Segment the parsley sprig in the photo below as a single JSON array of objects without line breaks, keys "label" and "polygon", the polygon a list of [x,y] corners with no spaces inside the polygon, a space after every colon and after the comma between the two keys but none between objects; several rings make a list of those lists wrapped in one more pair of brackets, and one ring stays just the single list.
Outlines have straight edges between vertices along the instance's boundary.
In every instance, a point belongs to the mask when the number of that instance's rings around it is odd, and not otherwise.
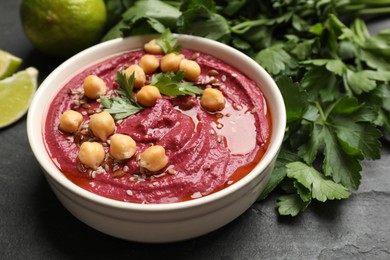
[{"label": "parsley sprig", "polygon": [[110,96],[112,97],[101,96],[101,103],[107,112],[114,115],[114,119],[117,120],[123,119],[137,113],[143,109],[136,101],[133,92],[134,81],[135,79],[134,73],[131,74],[129,78],[127,78],[125,73],[117,71],[116,76],[116,81],[120,87],[120,88],[115,91],[120,95],[118,96]]}]

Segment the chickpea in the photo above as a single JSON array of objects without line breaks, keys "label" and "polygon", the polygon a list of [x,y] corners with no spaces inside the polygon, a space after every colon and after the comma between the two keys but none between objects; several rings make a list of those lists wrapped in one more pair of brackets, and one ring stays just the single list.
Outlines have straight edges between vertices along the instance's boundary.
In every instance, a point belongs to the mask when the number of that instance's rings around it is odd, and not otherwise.
[{"label": "chickpea", "polygon": [[172,53],[170,53],[163,56],[160,62],[160,68],[162,72],[167,72],[172,71],[176,73],[179,69],[180,65],[180,63],[184,58],[184,56],[180,54]]},{"label": "chickpea", "polygon": [[193,82],[197,81],[199,76],[201,72],[201,69],[199,65],[195,61],[186,59],[184,59],[180,62],[180,66],[179,69],[184,71],[184,78],[190,81],[194,81]]},{"label": "chickpea", "polygon": [[146,74],[150,74],[155,72],[158,68],[159,66],[159,62],[158,58],[153,55],[147,54],[143,56],[142,56],[140,60],[139,65],[144,71]]},{"label": "chickpea", "polygon": [[164,53],[163,50],[160,45],[157,44],[156,39],[153,39],[144,45],[144,49],[147,53],[156,54],[162,54]]},{"label": "chickpea", "polygon": [[78,157],[81,162],[94,170],[95,170],[99,167],[104,160],[105,158],[105,152],[102,145],[100,143],[96,142],[85,142],[81,144],[79,153]]},{"label": "chickpea", "polygon": [[222,110],[225,106],[225,99],[222,93],[222,92],[217,89],[211,88],[206,88],[201,98],[200,102],[203,107],[204,108],[208,111],[218,111]]},{"label": "chickpea", "polygon": [[111,137],[110,142],[110,154],[114,159],[119,160],[123,160],[131,158],[134,154],[136,150],[136,143],[130,136],[122,134],[115,134]]},{"label": "chickpea", "polygon": [[140,156],[139,165],[143,168],[147,169],[148,171],[155,172],[160,170],[164,168],[168,163],[168,158],[165,153],[165,149],[161,146],[159,145],[155,145],[146,149]]},{"label": "chickpea", "polygon": [[105,95],[107,90],[107,87],[105,83],[102,79],[95,75],[88,75],[84,80],[84,95],[91,99],[97,99],[101,96]]},{"label": "chickpea", "polygon": [[126,76],[128,78],[134,73],[135,80],[134,81],[134,86],[135,88],[139,88],[143,86],[145,84],[146,80],[146,76],[144,71],[139,65],[133,64],[125,70]]},{"label": "chickpea", "polygon": [[83,120],[83,118],[82,114],[76,111],[72,110],[67,110],[61,115],[60,120],[59,129],[64,132],[71,133],[73,133],[77,131],[81,124]]},{"label": "chickpea", "polygon": [[109,136],[114,133],[115,129],[115,124],[114,120],[111,115],[107,112],[106,113],[105,111],[100,113],[92,115],[90,118],[89,127],[92,132],[95,136],[99,138],[103,141],[106,141],[108,137]]},{"label": "chickpea", "polygon": [[149,85],[143,87],[137,92],[136,96],[138,103],[145,107],[150,107],[154,106],[158,98],[161,98],[161,95],[159,90],[157,87]]}]

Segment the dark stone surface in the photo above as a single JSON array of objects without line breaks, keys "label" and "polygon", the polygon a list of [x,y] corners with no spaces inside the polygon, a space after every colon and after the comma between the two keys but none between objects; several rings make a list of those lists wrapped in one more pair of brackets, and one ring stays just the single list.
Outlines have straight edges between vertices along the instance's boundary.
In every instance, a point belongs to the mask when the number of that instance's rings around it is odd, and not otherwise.
[{"label": "dark stone surface", "polygon": [[[361,188],[347,200],[322,203],[314,203],[302,214],[295,218],[279,217],[275,209],[276,193],[263,202],[255,204],[235,221],[212,233],[195,239],[178,243],[153,245],[134,243],[113,238],[88,227],[72,216],[59,202],[50,189],[29,147],[26,132],[26,117],[0,132],[0,259],[76,259],[88,256],[95,259],[117,259],[126,257],[132,259],[296,259],[390,259],[390,145],[384,140],[381,160],[364,163]],[[18,10],[20,1],[0,0],[0,47],[24,59],[23,67],[34,66],[40,70],[40,83],[61,61],[46,57],[37,52],[25,37],[20,24]],[[382,29],[390,28],[390,20],[373,24],[370,28],[373,32]]]}]

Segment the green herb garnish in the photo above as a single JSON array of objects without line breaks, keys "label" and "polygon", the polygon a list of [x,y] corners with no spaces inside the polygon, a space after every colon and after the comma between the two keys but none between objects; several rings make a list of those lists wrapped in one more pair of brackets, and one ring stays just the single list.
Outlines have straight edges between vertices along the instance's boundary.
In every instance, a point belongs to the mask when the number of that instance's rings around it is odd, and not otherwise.
[{"label": "green herb garnish", "polygon": [[166,54],[175,52],[178,53],[181,51],[181,46],[177,39],[171,32],[169,29],[166,29],[161,35],[160,37],[156,39],[156,43],[162,48],[164,53]]},{"label": "green herb garnish", "polygon": [[109,114],[114,114],[114,119],[118,120],[126,118],[137,113],[143,109],[136,101],[133,94],[133,90],[134,82],[135,78],[134,73],[127,79],[126,74],[122,72],[116,72],[116,81],[121,88],[116,90],[119,96],[114,96],[110,97],[102,96],[100,97],[102,105]]},{"label": "green herb garnish", "polygon": [[[124,119],[141,111],[144,108],[138,104],[134,96],[133,89],[135,77],[133,72],[129,78],[127,78],[125,72],[116,72],[116,82],[121,87],[115,91],[120,95],[110,97],[102,96],[100,97],[102,105],[108,113],[113,114],[115,120]],[[164,73],[160,73],[156,75],[153,75],[151,85],[156,86],[163,95],[176,97],[180,95],[201,95],[204,91],[191,83],[191,82],[183,81],[184,75],[184,71],[178,71],[176,74],[172,72]]]},{"label": "green herb garnish", "polygon": [[190,95],[199,95],[203,94],[203,90],[196,86],[191,82],[183,81],[184,75],[184,71],[178,71],[176,74],[172,72],[164,73],[160,73],[156,75],[153,75],[152,80],[150,84],[156,86],[159,90],[161,94],[169,96]]}]

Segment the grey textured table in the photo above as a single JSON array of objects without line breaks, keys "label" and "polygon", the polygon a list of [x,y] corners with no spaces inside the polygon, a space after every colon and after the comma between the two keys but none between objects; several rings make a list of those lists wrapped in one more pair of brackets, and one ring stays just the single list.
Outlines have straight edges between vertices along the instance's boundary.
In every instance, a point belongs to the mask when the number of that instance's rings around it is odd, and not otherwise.
[{"label": "grey textured table", "polygon": [[[390,144],[384,140],[381,160],[364,163],[362,184],[358,192],[354,193],[350,199],[342,201],[334,201],[324,204],[315,202],[302,214],[295,218],[279,217],[275,209],[276,193],[263,202],[255,204],[235,221],[216,231],[202,237],[178,243],[154,245],[134,243],[117,239],[103,234],[85,225],[72,216],[59,202],[50,189],[29,147],[26,132],[26,117],[15,124],[0,131],[0,259],[117,259],[126,257],[132,259],[390,259]],[[0,0],[0,48],[13,53],[24,60],[23,68],[33,66],[40,70],[40,83],[61,61],[46,57],[37,52],[25,37],[20,24],[19,15],[19,1],[11,0]],[[390,21],[383,21],[370,26],[372,32],[390,27]]]}]

